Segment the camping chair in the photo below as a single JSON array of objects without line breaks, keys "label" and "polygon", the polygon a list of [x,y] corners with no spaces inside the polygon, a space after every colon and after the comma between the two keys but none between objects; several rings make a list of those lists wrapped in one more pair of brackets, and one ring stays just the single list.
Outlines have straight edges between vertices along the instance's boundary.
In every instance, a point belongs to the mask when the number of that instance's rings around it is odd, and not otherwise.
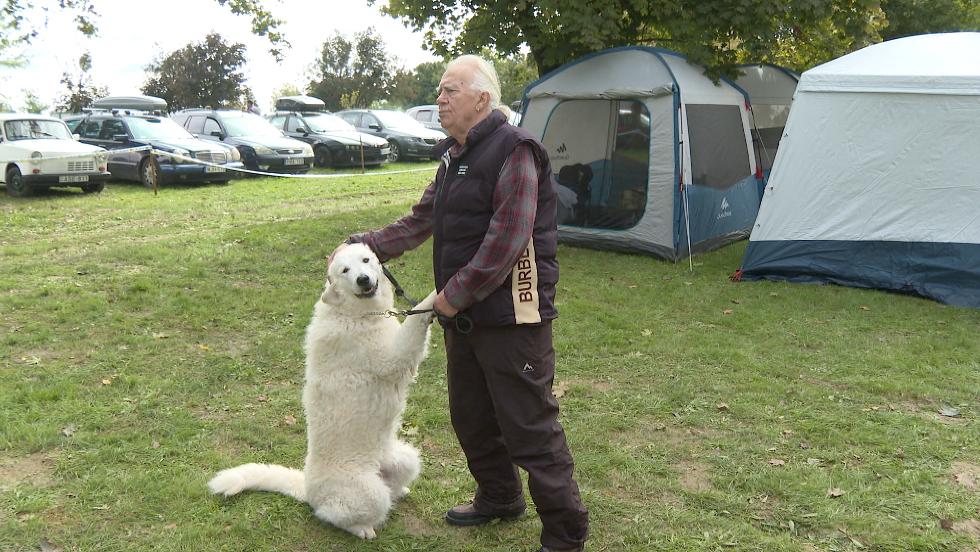
[{"label": "camping chair", "polygon": [[574,214],[572,218],[572,223],[578,225],[584,225],[588,218],[588,213],[591,202],[591,182],[593,175],[592,169],[587,165],[576,163],[578,164],[567,165],[559,169],[557,179],[559,184],[575,192],[577,200],[574,207]]}]

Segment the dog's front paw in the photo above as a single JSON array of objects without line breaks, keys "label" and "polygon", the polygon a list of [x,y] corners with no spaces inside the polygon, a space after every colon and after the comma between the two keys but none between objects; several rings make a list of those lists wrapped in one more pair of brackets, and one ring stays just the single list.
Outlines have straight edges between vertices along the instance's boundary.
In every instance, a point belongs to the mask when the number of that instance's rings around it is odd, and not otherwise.
[{"label": "dog's front paw", "polygon": [[345,527],[344,529],[350,533],[358,537],[366,540],[370,540],[376,538],[376,533],[374,528],[370,526],[360,525]]}]

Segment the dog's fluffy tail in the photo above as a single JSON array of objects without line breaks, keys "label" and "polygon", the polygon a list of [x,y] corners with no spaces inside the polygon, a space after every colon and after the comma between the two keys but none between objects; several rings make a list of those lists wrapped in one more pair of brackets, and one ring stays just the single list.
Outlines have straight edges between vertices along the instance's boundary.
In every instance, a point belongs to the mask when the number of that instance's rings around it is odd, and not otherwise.
[{"label": "dog's fluffy tail", "polygon": [[232,496],[246,490],[277,492],[290,496],[302,502],[306,502],[304,476],[303,471],[278,465],[249,463],[220,471],[207,483],[211,493],[227,496]]}]

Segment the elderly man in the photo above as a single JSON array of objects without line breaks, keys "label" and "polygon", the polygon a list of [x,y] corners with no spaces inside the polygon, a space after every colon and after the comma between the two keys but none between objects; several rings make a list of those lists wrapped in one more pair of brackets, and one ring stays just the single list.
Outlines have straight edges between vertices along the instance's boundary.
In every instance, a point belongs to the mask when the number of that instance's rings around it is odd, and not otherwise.
[{"label": "elderly man", "polygon": [[[473,501],[450,509],[445,516],[450,525],[469,526],[522,516],[526,507],[517,465],[528,473],[529,489],[542,523],[541,552],[582,551],[588,532],[588,516],[573,476],[573,463],[558,416],[558,404],[551,390],[554,374],[552,320],[557,317],[554,299],[558,275],[556,225],[556,194],[547,153],[541,143],[521,129],[510,125],[500,105],[499,81],[493,67],[478,56],[462,56],[449,63],[440,83],[437,101],[442,125],[451,135],[436,147],[443,162],[412,213],[379,230],[353,235],[348,241],[368,244],[382,261],[396,257],[433,237],[433,262],[437,297],[434,305],[445,331],[451,421],[477,486]],[[473,327],[454,323],[456,314],[464,314]]]}]

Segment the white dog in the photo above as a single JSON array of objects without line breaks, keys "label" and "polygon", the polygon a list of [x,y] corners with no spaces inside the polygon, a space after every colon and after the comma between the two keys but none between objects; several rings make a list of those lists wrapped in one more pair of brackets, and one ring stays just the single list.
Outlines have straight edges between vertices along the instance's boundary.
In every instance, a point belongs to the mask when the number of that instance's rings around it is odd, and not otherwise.
[{"label": "white dog", "polygon": [[[404,323],[377,314],[393,307],[393,292],[374,253],[365,245],[353,244],[338,251],[328,268],[327,284],[305,334],[306,369],[303,399],[307,425],[308,447],[304,471],[275,465],[247,464],[219,472],[207,485],[213,493],[230,496],[249,489],[284,493],[310,505],[318,518],[364,539],[374,538],[394,502],[409,492],[408,486],[420,473],[419,451],[397,438],[408,390],[426,353],[431,313],[408,316]],[[432,309],[435,291],[415,308]]]}]

